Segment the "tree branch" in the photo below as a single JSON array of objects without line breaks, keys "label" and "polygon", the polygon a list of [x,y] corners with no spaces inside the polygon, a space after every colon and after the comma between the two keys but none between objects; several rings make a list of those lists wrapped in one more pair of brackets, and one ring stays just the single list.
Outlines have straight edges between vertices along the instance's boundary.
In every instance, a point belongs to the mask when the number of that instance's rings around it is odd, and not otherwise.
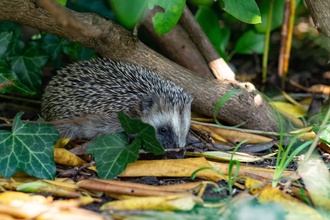
[{"label": "tree branch", "polygon": [[184,67],[206,78],[210,78],[215,79],[211,72],[204,58],[199,51],[194,43],[193,43],[184,29],[179,23],[169,32],[163,35],[159,35],[155,32],[154,27],[152,22],[152,18],[156,12],[160,11],[159,8],[155,7],[142,23],[142,28],[138,31],[143,31],[147,33],[148,37],[148,43],[151,37],[160,49],[161,53],[172,60]]},{"label": "tree branch", "polygon": [[[190,71],[172,62],[153,51],[140,42],[133,39],[131,33],[111,21],[104,19],[97,15],[85,13],[79,13],[63,8],[70,16],[74,16],[79,23],[86,23],[85,28],[90,29],[85,32],[79,31],[75,32],[69,31],[61,25],[59,25],[52,15],[42,7],[36,7],[31,1],[21,0],[12,0],[10,1],[0,1],[0,20],[5,20],[27,25],[48,33],[56,35],[81,44],[97,51],[100,55],[117,60],[125,61],[141,65],[154,70],[161,75],[179,85],[189,92],[195,97],[192,106],[193,111],[212,117],[214,108],[217,102],[229,91],[240,88],[239,84],[234,82],[228,83],[217,80],[211,80],[203,78],[194,74]],[[234,125],[246,121],[244,127],[258,130],[273,131],[279,131],[279,125],[276,113],[264,99],[259,94],[243,90],[241,92],[231,97],[221,108],[217,115],[218,118]],[[85,35],[95,27],[101,34],[97,37],[91,37]]]},{"label": "tree branch", "polygon": [[220,56],[213,46],[208,38],[192,14],[187,6],[185,6],[184,10],[180,19],[180,21],[186,30],[193,41],[196,45],[203,56],[206,60],[214,75],[217,79],[222,80],[228,80],[235,81],[235,75],[234,73],[227,64]]},{"label": "tree branch", "polygon": [[330,25],[329,27],[330,21],[330,0],[305,0],[306,4],[314,21],[315,27],[318,31],[324,35],[324,45],[328,51],[329,53],[330,49]]}]

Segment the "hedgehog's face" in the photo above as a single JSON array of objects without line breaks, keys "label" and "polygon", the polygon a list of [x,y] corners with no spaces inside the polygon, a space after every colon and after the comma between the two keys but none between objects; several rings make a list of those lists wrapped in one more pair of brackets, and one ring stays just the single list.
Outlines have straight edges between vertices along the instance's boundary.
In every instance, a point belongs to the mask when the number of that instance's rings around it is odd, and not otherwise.
[{"label": "hedgehog's face", "polygon": [[175,105],[158,96],[147,97],[143,99],[141,103],[141,119],[145,122],[151,125],[155,128],[157,138],[164,148],[177,148],[185,146],[190,126],[191,112],[190,113],[192,97],[190,96],[186,96],[188,97],[186,101]]}]

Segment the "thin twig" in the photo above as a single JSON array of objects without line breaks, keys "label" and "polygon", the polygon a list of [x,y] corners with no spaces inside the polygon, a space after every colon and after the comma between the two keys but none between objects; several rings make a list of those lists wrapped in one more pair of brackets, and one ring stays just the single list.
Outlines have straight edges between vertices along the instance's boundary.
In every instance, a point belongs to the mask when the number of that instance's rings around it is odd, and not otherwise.
[{"label": "thin twig", "polygon": [[181,24],[186,30],[189,35],[207,62],[214,75],[218,79],[235,80],[235,75],[234,73],[223,59],[219,55],[204,32],[200,26],[197,22],[187,6],[185,6],[184,10],[180,19]]}]

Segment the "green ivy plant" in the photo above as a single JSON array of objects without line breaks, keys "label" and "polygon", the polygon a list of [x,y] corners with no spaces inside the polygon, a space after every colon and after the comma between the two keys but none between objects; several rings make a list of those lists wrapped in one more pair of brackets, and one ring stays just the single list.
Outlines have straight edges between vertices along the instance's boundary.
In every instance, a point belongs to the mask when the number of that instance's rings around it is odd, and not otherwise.
[{"label": "green ivy plant", "polygon": [[0,130],[0,174],[7,179],[19,171],[23,171],[32,176],[48,179],[54,179],[56,169],[54,159],[53,149],[56,142],[59,138],[59,134],[53,126],[40,123],[25,123],[21,121],[22,111],[16,115],[13,124],[12,131]]},{"label": "green ivy plant", "polygon": [[[59,135],[54,126],[42,123],[24,122],[21,121],[22,111],[16,115],[13,124],[12,131],[0,130],[0,163],[0,173],[3,177],[8,178],[20,171],[39,178],[54,179],[56,168],[53,153],[55,143],[59,139]],[[164,154],[164,150],[156,138],[156,134],[155,130],[151,125],[144,123],[138,119],[132,119],[125,113],[121,111],[118,116],[122,126],[126,132],[110,134],[105,134],[100,136],[93,141],[86,150],[95,158],[99,178],[112,179],[125,170],[126,166],[130,163],[135,162],[138,158],[140,148],[156,155]],[[131,144],[126,133],[135,136]]]},{"label": "green ivy plant", "polygon": [[41,34],[34,36],[29,42],[23,42],[21,39],[21,27],[17,24],[9,22],[0,22],[0,84],[2,85],[0,88],[0,93],[17,92],[21,93],[23,95],[36,95],[40,96],[41,92],[41,80],[42,68],[47,64],[59,69],[63,64],[62,57],[64,53],[71,61],[89,59],[96,56],[94,51],[84,47],[76,43],[72,43],[67,40],[48,34]]},{"label": "green ivy plant", "polygon": [[140,148],[156,155],[164,154],[164,150],[156,138],[156,133],[154,127],[139,120],[130,118],[123,110],[117,115],[124,130],[130,135],[134,135],[134,139],[132,143],[129,143],[129,139],[125,133],[106,134],[100,136],[94,140],[86,150],[88,153],[94,156],[99,177],[107,179],[112,179],[125,170],[126,166],[130,163],[135,162],[138,158]]}]

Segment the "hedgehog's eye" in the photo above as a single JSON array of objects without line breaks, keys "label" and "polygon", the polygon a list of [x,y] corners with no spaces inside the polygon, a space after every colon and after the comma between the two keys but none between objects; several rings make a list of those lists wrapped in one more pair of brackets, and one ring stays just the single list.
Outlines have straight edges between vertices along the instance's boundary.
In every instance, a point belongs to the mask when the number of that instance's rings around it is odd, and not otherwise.
[{"label": "hedgehog's eye", "polygon": [[167,131],[166,127],[162,127],[158,129],[158,132],[161,134],[166,134],[167,132]]}]

